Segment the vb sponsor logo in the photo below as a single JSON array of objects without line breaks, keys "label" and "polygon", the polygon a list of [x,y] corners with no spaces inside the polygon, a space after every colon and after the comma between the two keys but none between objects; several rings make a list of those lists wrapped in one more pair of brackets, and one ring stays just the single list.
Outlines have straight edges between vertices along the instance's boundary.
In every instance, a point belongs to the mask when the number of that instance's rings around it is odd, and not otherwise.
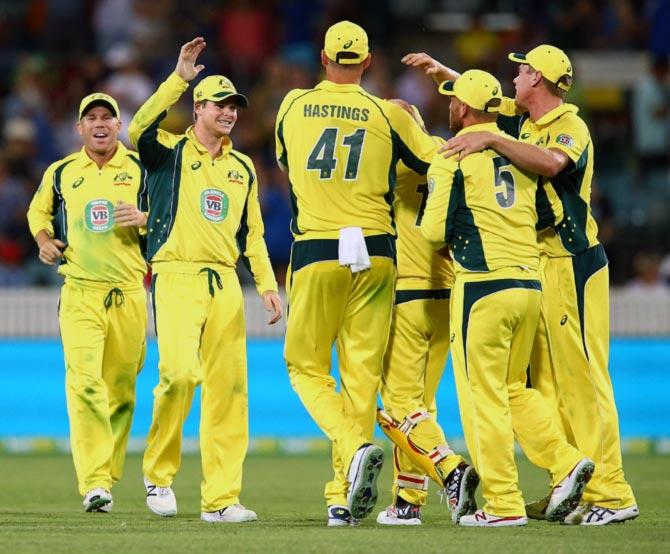
[{"label": "vb sponsor logo", "polygon": [[113,204],[108,200],[102,199],[98,199],[89,202],[85,208],[85,215],[84,219],[86,228],[92,232],[101,233],[109,231],[112,227],[114,223],[113,212]]},{"label": "vb sponsor logo", "polygon": [[222,191],[215,189],[206,189],[201,194],[201,213],[208,221],[217,222],[223,221],[227,217],[229,201],[227,195]]}]

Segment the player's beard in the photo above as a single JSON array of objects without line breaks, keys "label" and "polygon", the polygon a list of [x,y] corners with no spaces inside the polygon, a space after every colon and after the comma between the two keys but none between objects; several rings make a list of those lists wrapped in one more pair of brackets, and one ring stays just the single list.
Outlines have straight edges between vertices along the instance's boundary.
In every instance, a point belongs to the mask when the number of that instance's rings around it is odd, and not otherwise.
[{"label": "player's beard", "polygon": [[463,123],[462,119],[454,113],[450,112],[449,125],[450,130],[453,134],[457,134],[463,127]]}]

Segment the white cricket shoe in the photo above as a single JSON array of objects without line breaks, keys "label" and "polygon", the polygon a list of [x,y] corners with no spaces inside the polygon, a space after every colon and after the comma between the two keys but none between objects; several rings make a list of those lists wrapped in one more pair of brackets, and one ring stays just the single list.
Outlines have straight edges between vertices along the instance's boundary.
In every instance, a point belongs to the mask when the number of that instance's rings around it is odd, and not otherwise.
[{"label": "white cricket shoe", "polygon": [[341,505],[330,505],[327,507],[328,519],[327,525],[330,527],[337,527],[354,526],[358,523],[352,518],[348,507]]},{"label": "white cricket shoe", "polygon": [[175,495],[171,487],[160,487],[154,484],[145,477],[144,482],[147,496],[146,501],[147,505],[152,512],[163,517],[170,517],[177,514],[177,503]]},{"label": "white cricket shoe", "polygon": [[420,506],[412,504],[404,501],[400,507],[395,504],[393,504],[387,507],[386,510],[380,512],[377,517],[377,523],[384,525],[422,525]]},{"label": "white cricket shoe", "polygon": [[219,510],[212,512],[201,512],[201,520],[211,523],[240,523],[253,521],[257,521],[257,514],[253,511],[246,508],[240,504],[233,504]]},{"label": "white cricket shoe", "polygon": [[634,519],[639,516],[639,507],[636,505],[621,509],[615,509],[607,508],[596,505],[583,504],[565,518],[563,523],[569,525],[576,525],[599,526],[614,523],[620,523]]},{"label": "white cricket shoe", "polygon": [[592,477],[595,467],[594,462],[587,458],[583,458],[560,483],[553,489],[546,512],[546,517],[547,521],[562,521],[578,507],[585,487]]},{"label": "white cricket shoe", "polygon": [[348,471],[349,491],[347,497],[348,507],[353,518],[357,520],[362,519],[369,515],[374,508],[378,497],[377,480],[382,468],[384,457],[384,451],[379,447],[372,444],[364,444],[355,453]]},{"label": "white cricket shoe", "polygon": [[113,499],[110,491],[103,488],[94,488],[85,494],[83,502],[83,506],[86,512],[103,512],[107,513],[111,512],[113,505]]},{"label": "white cricket shoe", "polygon": [[528,524],[528,518],[524,516],[498,516],[486,513],[482,510],[477,510],[474,514],[462,515],[459,520],[459,525],[469,527],[503,527],[524,526]]}]

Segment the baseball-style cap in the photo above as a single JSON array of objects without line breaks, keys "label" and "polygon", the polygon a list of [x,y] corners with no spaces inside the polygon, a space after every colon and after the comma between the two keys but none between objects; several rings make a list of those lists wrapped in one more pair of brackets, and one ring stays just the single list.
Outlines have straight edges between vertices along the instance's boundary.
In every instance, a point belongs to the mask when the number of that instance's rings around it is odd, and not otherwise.
[{"label": "baseball-style cap", "polygon": [[509,53],[508,58],[513,61],[522,64],[527,64],[533,67],[537,71],[541,72],[543,76],[558,87],[566,92],[570,90],[573,80],[573,74],[572,65],[568,57],[565,52],[558,48],[547,44],[541,44],[526,54],[516,53]]},{"label": "baseball-style cap", "polygon": [[243,95],[238,93],[234,85],[227,77],[220,75],[211,75],[201,80],[194,89],[193,94],[194,103],[206,100],[217,102],[225,100],[235,103],[240,107],[247,108],[249,104],[248,99]]},{"label": "baseball-style cap", "polygon": [[118,105],[115,99],[109,95],[104,93],[97,92],[92,94],[91,94],[82,99],[79,109],[79,120],[92,108],[100,105],[109,108],[113,115],[118,118],[120,113]]},{"label": "baseball-style cap", "polygon": [[488,112],[499,112],[502,101],[502,96],[501,86],[499,82],[494,76],[487,72],[475,69],[466,71],[454,81],[445,81],[437,88],[441,95],[454,96],[467,105],[475,109]]},{"label": "baseball-style cap", "polygon": [[358,25],[349,21],[344,20],[334,24],[326,31],[324,43],[324,52],[329,59],[337,63],[346,65],[363,63],[369,54],[368,36],[364,29]]}]

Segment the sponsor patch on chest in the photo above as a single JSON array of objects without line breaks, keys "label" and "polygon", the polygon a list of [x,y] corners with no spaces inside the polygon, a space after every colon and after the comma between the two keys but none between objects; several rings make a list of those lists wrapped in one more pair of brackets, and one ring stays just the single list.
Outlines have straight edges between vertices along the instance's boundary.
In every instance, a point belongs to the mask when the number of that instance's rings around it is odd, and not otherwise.
[{"label": "sponsor patch on chest", "polygon": [[113,205],[109,200],[103,199],[97,199],[89,202],[85,207],[84,221],[87,229],[92,232],[101,233],[109,231],[114,226]]},{"label": "sponsor patch on chest", "polygon": [[208,220],[214,222],[221,222],[226,218],[228,213],[229,201],[228,197],[224,192],[217,189],[206,189],[201,194],[201,214]]}]

